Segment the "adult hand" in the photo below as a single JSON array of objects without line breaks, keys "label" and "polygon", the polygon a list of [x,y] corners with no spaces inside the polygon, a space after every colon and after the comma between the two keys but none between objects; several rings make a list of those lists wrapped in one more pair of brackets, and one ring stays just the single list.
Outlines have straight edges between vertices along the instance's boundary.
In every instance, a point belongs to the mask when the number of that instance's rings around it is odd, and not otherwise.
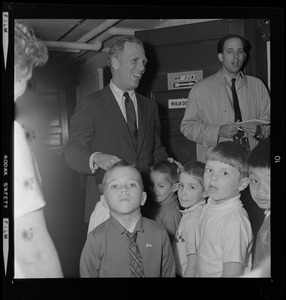
[{"label": "adult hand", "polygon": [[255,133],[256,135],[257,129],[257,125],[251,124],[243,124],[245,125],[241,125],[241,128],[245,131],[245,135],[248,137],[254,137]]},{"label": "adult hand", "polygon": [[169,157],[168,160],[169,162],[174,163],[178,166],[178,170],[179,172],[182,168],[183,170],[183,165],[178,161],[177,161],[173,158]]},{"label": "adult hand", "polygon": [[93,160],[98,166],[99,167],[105,170],[106,170],[114,164],[121,160],[121,159],[116,156],[108,154],[100,153],[98,153],[94,155]]},{"label": "adult hand", "polygon": [[236,121],[235,123],[230,123],[220,126],[219,133],[218,133],[220,137],[231,138],[237,134],[239,129],[238,130],[239,126]]}]

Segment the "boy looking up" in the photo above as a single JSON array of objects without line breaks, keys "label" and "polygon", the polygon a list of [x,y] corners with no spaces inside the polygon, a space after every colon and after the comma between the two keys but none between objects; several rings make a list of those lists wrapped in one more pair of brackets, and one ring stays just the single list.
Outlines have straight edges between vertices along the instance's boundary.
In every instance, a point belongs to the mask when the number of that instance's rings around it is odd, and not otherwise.
[{"label": "boy looking up", "polygon": [[[107,170],[104,176],[102,184],[103,192],[103,196],[110,210],[110,218],[91,231],[88,236],[81,255],[80,264],[80,273],[81,277],[175,277],[175,264],[170,242],[167,232],[161,224],[141,216],[140,207],[144,205],[146,200],[146,194],[143,189],[143,184],[141,176],[138,170],[133,166],[123,161],[119,161]],[[133,262],[134,255],[137,265],[141,264],[139,272],[136,271]],[[130,251],[135,248],[138,255],[130,254]],[[135,232],[135,240],[129,241],[133,238],[128,236]]]}]

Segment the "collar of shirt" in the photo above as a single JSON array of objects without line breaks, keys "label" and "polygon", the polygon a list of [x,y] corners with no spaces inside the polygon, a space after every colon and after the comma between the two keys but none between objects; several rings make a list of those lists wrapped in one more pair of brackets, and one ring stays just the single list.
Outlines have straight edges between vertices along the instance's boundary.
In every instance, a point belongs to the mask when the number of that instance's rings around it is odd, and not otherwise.
[{"label": "collar of shirt", "polygon": [[204,197],[203,199],[199,201],[199,202],[192,206],[183,210],[180,210],[180,211],[183,215],[189,213],[194,210],[201,206],[204,206],[206,203],[206,201]]},{"label": "collar of shirt", "polygon": [[222,210],[227,209],[227,207],[235,205],[241,207],[243,206],[241,201],[240,200],[241,194],[240,194],[236,196],[232,198],[231,198],[224,202],[220,204],[216,204],[216,201],[215,201],[210,198],[208,198],[208,202],[207,205],[213,209],[219,211],[217,210]]},{"label": "collar of shirt", "polygon": [[[110,84],[110,88],[115,97],[122,112],[125,119],[126,120],[127,120],[126,116],[125,103],[125,97],[123,96],[124,92],[115,85],[111,79]],[[134,89],[133,91],[128,92],[130,97],[132,100],[134,104],[136,113],[137,121],[138,119],[138,116],[137,101]],[[137,122],[137,127],[138,125],[138,121]]]},{"label": "collar of shirt", "polygon": [[272,210],[265,210],[264,215],[265,213],[265,219],[270,215],[271,211]]},{"label": "collar of shirt", "polygon": [[176,202],[177,200],[178,199],[176,194],[172,192],[169,196],[167,196],[169,197],[161,202],[156,203],[160,206],[168,205],[168,204]]},{"label": "collar of shirt", "polygon": [[[219,76],[219,81],[223,84],[230,87],[228,88],[231,88],[231,80],[232,78],[221,69],[218,74]],[[243,85],[245,85],[247,88],[247,79],[246,75],[241,72],[240,71],[236,78],[237,82],[236,83],[236,89],[237,89]]]},{"label": "collar of shirt", "polygon": [[134,222],[131,227],[130,227],[128,231],[132,233],[135,231],[139,231],[137,230],[139,229],[135,230],[135,229],[137,226],[138,220],[140,219],[141,215],[140,213],[135,221],[134,219]]},{"label": "collar of shirt", "polygon": [[236,77],[231,78],[227,73],[222,70],[222,72],[229,86],[231,87],[232,83],[232,79],[235,78],[236,80],[235,84],[236,88],[236,90],[239,85],[241,80],[241,76],[239,72],[236,76]]},{"label": "collar of shirt", "polygon": [[[232,78],[221,69],[218,73],[218,79],[221,85],[225,88],[231,103],[232,106],[232,97],[231,84],[232,86],[231,80]],[[243,89],[241,89],[245,86],[247,89],[247,77],[241,72],[239,72],[236,79],[237,81],[235,85],[236,87],[237,94],[239,99],[243,99]]]},{"label": "collar of shirt", "polygon": [[[129,228],[130,230],[127,231],[131,232],[138,231],[144,231],[143,228],[143,220],[141,214],[142,213],[140,213],[134,223],[131,229]],[[112,224],[120,233],[121,234],[125,233],[127,230],[120,222],[110,214],[110,221]],[[132,231],[131,230],[132,229]]]}]

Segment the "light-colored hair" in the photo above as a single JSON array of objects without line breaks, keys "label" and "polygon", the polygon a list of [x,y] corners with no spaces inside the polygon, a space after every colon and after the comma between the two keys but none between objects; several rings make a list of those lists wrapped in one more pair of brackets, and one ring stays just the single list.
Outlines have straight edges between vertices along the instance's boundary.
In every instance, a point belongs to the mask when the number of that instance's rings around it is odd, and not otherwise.
[{"label": "light-colored hair", "polygon": [[205,170],[205,163],[200,161],[192,161],[183,165],[183,169],[181,169],[180,174],[183,173],[185,173],[198,179],[203,188],[204,187],[203,183],[203,179]]},{"label": "light-colored hair", "polygon": [[142,192],[144,191],[144,187],[142,177],[139,171],[134,165],[127,162],[123,160],[120,160],[120,161],[114,164],[109,168],[106,171],[103,178],[102,183],[102,191],[104,192],[106,185],[106,184],[108,177],[112,171],[118,168],[129,168],[135,170],[138,175],[136,179],[138,179],[139,184],[142,190]]},{"label": "light-colored hair", "polygon": [[33,30],[33,29],[25,25],[15,21],[14,28],[14,58],[15,76],[16,80],[20,80],[24,79],[29,75],[33,68],[39,66],[43,65],[47,62],[48,58],[48,50],[41,41],[37,39]]},{"label": "light-colored hair", "polygon": [[139,45],[143,48],[144,48],[142,41],[133,36],[128,36],[121,38],[112,43],[108,52],[108,58],[110,67],[112,58],[118,58],[120,54],[124,49],[125,43],[127,42],[131,43],[135,43]]},{"label": "light-colored hair", "polygon": [[242,179],[243,178],[248,176],[248,170],[247,159],[249,152],[244,146],[238,143],[231,141],[226,141],[224,142],[218,143],[214,148],[209,151],[206,157],[206,161],[217,161],[230,165],[235,168],[237,168],[240,173]]}]

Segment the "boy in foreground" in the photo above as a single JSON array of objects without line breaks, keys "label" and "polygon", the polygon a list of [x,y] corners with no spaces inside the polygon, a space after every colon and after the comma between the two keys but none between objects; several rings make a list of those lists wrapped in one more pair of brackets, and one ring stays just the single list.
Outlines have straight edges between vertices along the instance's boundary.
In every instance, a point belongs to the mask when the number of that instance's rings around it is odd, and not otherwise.
[{"label": "boy in foreground", "polygon": [[[81,255],[80,264],[80,277],[175,277],[175,264],[172,250],[168,235],[163,226],[156,222],[141,216],[140,207],[144,205],[147,197],[143,189],[143,184],[141,176],[137,169],[124,161],[119,161],[107,170],[104,176],[102,184],[103,192],[103,196],[110,210],[110,218],[91,231],[88,236]],[[133,232],[135,235],[135,241],[130,241],[129,237]],[[134,253],[136,249],[137,254]]]}]

